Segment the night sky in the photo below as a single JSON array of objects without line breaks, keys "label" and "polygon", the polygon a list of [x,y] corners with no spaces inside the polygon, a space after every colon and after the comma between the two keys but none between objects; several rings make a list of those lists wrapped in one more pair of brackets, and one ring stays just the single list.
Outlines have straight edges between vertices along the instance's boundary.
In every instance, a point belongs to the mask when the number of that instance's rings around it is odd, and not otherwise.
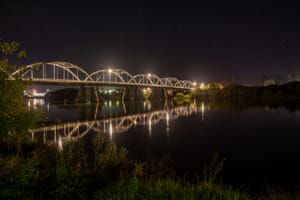
[{"label": "night sky", "polygon": [[123,68],[133,74],[151,72],[162,76],[175,76],[181,79],[195,80],[200,82],[219,81],[227,83],[234,79],[241,79],[246,83],[259,83],[263,76],[286,76],[290,74],[300,73],[300,5],[287,1],[276,2],[272,1],[220,1],[214,0],[193,2],[184,0],[180,1],[90,1],[34,1],[30,0],[19,2],[12,0],[1,0],[0,5],[0,35],[4,41],[15,40],[21,42],[21,47],[27,51],[28,56],[24,64],[30,64],[37,61],[45,62],[50,61],[67,61],[78,65],[90,72],[103,67]]}]

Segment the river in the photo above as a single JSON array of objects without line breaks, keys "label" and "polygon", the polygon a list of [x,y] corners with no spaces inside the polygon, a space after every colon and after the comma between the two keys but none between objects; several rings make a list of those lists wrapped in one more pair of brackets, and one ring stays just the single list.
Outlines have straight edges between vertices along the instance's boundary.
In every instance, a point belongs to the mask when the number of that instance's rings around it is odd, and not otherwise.
[{"label": "river", "polygon": [[61,150],[71,141],[80,140],[86,144],[87,151],[89,151],[89,145],[96,134],[104,134],[118,145],[125,147],[134,159],[144,160],[150,157],[159,157],[167,155],[170,159],[175,170],[181,175],[192,176],[197,172],[201,173],[203,166],[211,161],[217,151],[220,157],[226,159],[221,174],[223,182],[235,185],[259,185],[265,182],[270,184],[289,185],[297,185],[300,181],[300,110],[285,107],[255,106],[237,106],[233,104],[221,104],[206,102],[194,102],[187,104],[177,105],[172,102],[115,102],[109,101],[96,105],[52,105],[45,102],[41,99],[30,99],[26,104],[31,108],[41,110],[45,113],[45,118],[40,128],[30,132],[31,136],[44,142],[53,143]]}]

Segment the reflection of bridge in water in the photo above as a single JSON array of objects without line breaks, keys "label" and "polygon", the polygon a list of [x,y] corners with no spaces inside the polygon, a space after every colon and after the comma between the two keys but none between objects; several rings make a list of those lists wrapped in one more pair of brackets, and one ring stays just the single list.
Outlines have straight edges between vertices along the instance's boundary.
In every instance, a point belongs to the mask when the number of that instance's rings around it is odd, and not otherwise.
[{"label": "reflection of bridge in water", "polygon": [[[114,134],[122,133],[128,130],[133,127],[140,126],[147,126],[150,137],[152,133],[152,127],[160,122],[166,122],[166,132],[168,133],[170,126],[170,121],[174,120],[181,116],[189,116],[196,113],[201,112],[202,114],[202,118],[204,117],[205,107],[203,102],[199,108],[194,102],[194,104],[181,106],[162,110],[158,110],[140,114],[135,114],[116,117],[112,117],[103,119],[96,119],[87,121],[65,122],[58,124],[45,126],[35,129],[30,130],[33,138],[40,138],[46,143],[54,143],[61,149],[63,148],[64,144],[82,138],[90,132],[100,133],[105,134],[109,134],[109,136],[112,140]],[[97,117],[97,109],[95,115]]]}]

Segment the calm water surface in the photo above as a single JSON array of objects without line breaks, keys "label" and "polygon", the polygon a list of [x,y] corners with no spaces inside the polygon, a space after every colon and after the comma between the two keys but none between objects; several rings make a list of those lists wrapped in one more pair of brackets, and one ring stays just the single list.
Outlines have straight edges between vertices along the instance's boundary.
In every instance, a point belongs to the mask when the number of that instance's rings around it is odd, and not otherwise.
[{"label": "calm water surface", "polygon": [[109,101],[98,105],[50,105],[41,100],[33,100],[28,101],[28,106],[44,111],[47,118],[40,129],[34,130],[31,137],[37,137],[46,142],[54,142],[60,150],[72,140],[80,140],[85,143],[88,151],[91,141],[96,134],[103,133],[118,145],[126,147],[131,157],[143,160],[149,157],[167,155],[172,159],[174,168],[181,174],[193,175],[196,171],[201,171],[203,165],[209,163],[215,152],[226,158],[223,171],[221,175],[224,182],[232,184],[250,184],[255,185],[264,182],[285,185],[296,185],[300,183],[300,112],[296,110],[291,111],[285,107],[271,108],[267,106],[259,107],[237,108],[233,105],[228,106],[201,102],[194,102],[190,104],[176,106],[169,102],[113,102]]}]

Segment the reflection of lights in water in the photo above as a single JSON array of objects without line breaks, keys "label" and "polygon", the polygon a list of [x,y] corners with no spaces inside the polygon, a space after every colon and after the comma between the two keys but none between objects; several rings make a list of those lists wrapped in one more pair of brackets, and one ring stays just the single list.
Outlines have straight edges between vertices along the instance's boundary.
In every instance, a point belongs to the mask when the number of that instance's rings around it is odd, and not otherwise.
[{"label": "reflection of lights in water", "polygon": [[49,113],[50,109],[50,103],[48,101],[47,106],[47,110]]},{"label": "reflection of lights in water", "polygon": [[113,101],[109,100],[109,108],[113,107],[112,106],[112,102]]},{"label": "reflection of lights in water", "polygon": [[107,107],[107,101],[105,101],[104,104],[105,107]]},{"label": "reflection of lights in water", "polygon": [[169,134],[170,129],[169,124],[169,114],[167,111],[166,116],[166,125],[167,125],[166,129],[166,133]]},{"label": "reflection of lights in water", "polygon": [[167,111],[166,118],[167,127],[169,127],[169,113]]},{"label": "reflection of lights in water", "polygon": [[116,101],[116,106],[119,107],[119,101]]},{"label": "reflection of lights in water", "polygon": [[149,135],[151,138],[152,134],[152,124],[151,119],[149,119],[148,124],[148,129]]},{"label": "reflection of lights in water", "polygon": [[58,142],[58,148],[60,151],[63,150],[63,144],[62,139],[59,135]]},{"label": "reflection of lights in water", "polygon": [[144,100],[143,105],[144,110],[146,107],[146,102]]},{"label": "reflection of lights in water", "polygon": [[44,99],[39,99],[33,98],[35,99],[29,99],[27,103],[27,107],[30,108],[37,109],[38,106],[41,106],[45,104]]},{"label": "reflection of lights in water", "polygon": [[108,120],[104,121],[103,126],[103,130],[105,133],[106,129],[106,125],[107,121]]},{"label": "reflection of lights in water", "polygon": [[111,120],[110,119],[109,128],[110,139],[112,139],[112,138],[113,134],[112,136],[113,132],[113,129]]},{"label": "reflection of lights in water", "polygon": [[[85,135],[88,132],[85,130],[96,130],[100,132],[106,133],[109,138],[113,140],[113,134],[117,134],[129,130],[130,127],[134,127],[138,126],[143,125],[148,129],[149,137],[152,137],[152,126],[154,126],[161,121],[162,122],[166,120],[166,134],[170,134],[170,125],[171,121],[176,119],[180,116],[190,115],[197,112],[197,107],[180,106],[182,107],[178,107],[166,110],[160,110],[141,114],[137,114],[126,116],[111,118],[93,120],[89,121],[89,125],[85,124],[88,122],[74,122],[72,126],[70,126],[69,122],[63,123],[58,126],[49,126],[43,127],[44,133],[53,134],[53,131],[46,131],[49,130],[58,130],[58,134],[63,131],[64,135],[59,139],[58,137],[54,136],[57,140],[54,141],[58,146],[61,150],[63,147],[63,143],[68,143],[73,136],[75,132],[74,128],[76,128],[76,133],[78,132],[74,138],[78,139]],[[201,105],[202,116],[204,120],[204,112],[206,111],[207,107],[206,108],[203,101]],[[48,140],[54,137],[47,137],[44,134],[44,141]],[[42,131],[38,129],[34,130],[34,134]],[[79,128],[83,126],[87,128],[83,130],[82,128]],[[34,103],[31,101],[31,105]],[[60,143],[62,147],[59,147]]]},{"label": "reflection of lights in water", "polygon": [[270,110],[268,105],[265,106],[265,111],[269,111]]},{"label": "reflection of lights in water", "polygon": [[166,130],[167,135],[169,135],[170,131],[170,129],[171,128],[167,127]]},{"label": "reflection of lights in water", "polygon": [[205,105],[203,101],[201,103],[201,109],[202,121],[204,121],[205,109]]}]

